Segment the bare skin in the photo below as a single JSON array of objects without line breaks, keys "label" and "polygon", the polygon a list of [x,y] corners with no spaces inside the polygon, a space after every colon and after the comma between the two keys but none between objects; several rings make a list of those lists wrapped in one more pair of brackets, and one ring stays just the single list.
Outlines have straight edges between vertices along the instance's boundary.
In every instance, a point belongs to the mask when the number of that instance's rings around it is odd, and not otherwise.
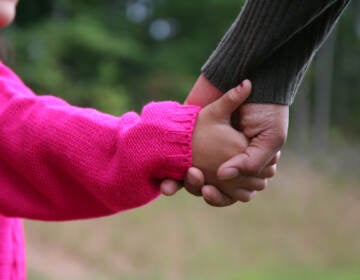
[{"label": "bare skin", "polygon": [[1,0],[0,3],[0,28],[8,25],[14,20],[16,13],[16,6],[18,2],[18,0]]},{"label": "bare skin", "polygon": [[[288,125],[288,106],[272,104],[261,104],[249,103],[241,106],[238,112],[239,128],[249,140],[249,146],[242,152],[220,166],[217,172],[219,179],[227,180],[239,177],[247,178],[250,182],[255,178],[270,178],[274,176],[276,172],[276,165],[280,157],[280,150],[286,140]],[[228,206],[240,200],[230,194],[223,191],[215,185],[205,185],[204,177],[201,171],[195,168],[190,168],[187,175],[185,187],[191,193],[197,195],[201,194],[206,202],[213,206]],[[185,102],[187,104],[193,104],[204,106],[216,100],[222,96],[222,92],[215,87],[201,74]],[[173,195],[182,187],[172,180],[165,180],[161,186],[162,193],[166,195]],[[256,192],[246,193],[249,201],[255,196]]]},{"label": "bare skin", "polygon": [[224,179],[228,179],[235,177],[239,174],[256,175],[260,174],[265,167],[274,157],[285,143],[287,136],[289,107],[283,105],[271,104],[249,103],[240,107],[239,112],[239,128],[250,141],[249,145],[246,150],[225,163],[219,168],[218,173],[219,178]]},{"label": "bare skin", "polygon": [[[248,140],[243,134],[235,129],[231,125],[231,115],[246,99],[251,91],[251,85],[250,81],[246,80],[238,87],[230,91],[209,105],[204,107],[199,114],[193,136],[193,165],[203,172],[204,180],[207,184],[215,185],[225,194],[236,201],[248,202],[252,197],[254,191],[262,191],[266,186],[266,181],[264,178],[254,177],[237,176],[228,180],[219,180],[217,174],[217,170],[220,165],[235,155],[243,153],[248,147]],[[195,195],[202,191],[200,188],[194,189],[190,185],[187,189]]]}]

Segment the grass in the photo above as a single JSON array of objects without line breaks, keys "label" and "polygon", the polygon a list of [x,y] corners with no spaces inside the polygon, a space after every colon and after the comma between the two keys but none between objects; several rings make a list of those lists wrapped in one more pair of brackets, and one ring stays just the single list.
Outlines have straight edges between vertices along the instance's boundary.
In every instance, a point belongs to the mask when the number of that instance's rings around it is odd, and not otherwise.
[{"label": "grass", "polygon": [[[216,280],[220,279],[237,280],[286,280],[290,279],[295,280],[319,280],[323,279],[330,280],[359,280],[360,278],[359,274],[360,270],[353,267],[350,267],[346,269],[320,268],[315,269],[313,268],[282,268],[276,269],[272,268],[259,270],[259,269],[236,271],[236,270],[219,273],[214,276],[205,275],[192,276],[184,278],[190,280]],[[108,278],[99,278],[99,276],[82,278],[83,279],[112,279],[135,280],[163,280],[170,279],[165,276],[157,275],[150,275],[137,276],[130,276],[122,275],[119,279],[119,276],[115,276]],[[38,280],[53,279],[57,276],[47,278],[32,272],[30,272],[29,279]],[[70,277],[69,279],[76,279]]]},{"label": "grass", "polygon": [[360,216],[360,197],[359,178],[339,174],[340,180],[336,180],[336,172],[328,173],[324,170],[314,169],[311,161],[298,158],[289,154],[282,161],[277,178],[270,183],[270,187],[249,204],[239,204],[228,208],[220,209],[212,208],[201,202],[199,198],[190,197],[184,191],[172,198],[161,198],[148,206],[107,218],[79,222],[57,223],[26,222],[28,253],[29,280],[87,279],[106,280],[118,279],[133,280],[189,280],[214,279],[235,280],[246,279],[263,280],[302,279],[351,280],[360,279]]}]

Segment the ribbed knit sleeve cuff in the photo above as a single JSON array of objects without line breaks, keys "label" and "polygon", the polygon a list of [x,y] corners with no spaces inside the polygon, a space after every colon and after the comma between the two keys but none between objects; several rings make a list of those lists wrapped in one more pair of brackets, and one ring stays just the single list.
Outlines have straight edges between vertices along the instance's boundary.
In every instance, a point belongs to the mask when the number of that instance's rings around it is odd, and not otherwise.
[{"label": "ribbed knit sleeve cuff", "polygon": [[141,115],[144,129],[148,128],[152,139],[149,148],[152,152],[153,169],[152,174],[156,179],[162,179],[169,178],[177,180],[183,180],[188,169],[192,164],[192,136],[198,114],[201,108],[197,106],[181,105],[175,102],[153,102],[145,106]]},{"label": "ribbed knit sleeve cuff", "polygon": [[196,106],[184,106],[174,102],[155,102],[149,104],[144,107],[140,116],[134,112],[125,114],[119,121],[119,136],[115,156],[118,160],[114,162],[115,166],[113,170],[117,170],[119,174],[115,174],[115,177],[111,179],[112,184],[107,186],[107,190],[102,190],[102,194],[108,208],[116,212],[141,206],[148,203],[160,195],[159,187],[163,179],[183,180],[189,167],[191,167],[192,159],[192,136],[198,113],[201,108]]}]

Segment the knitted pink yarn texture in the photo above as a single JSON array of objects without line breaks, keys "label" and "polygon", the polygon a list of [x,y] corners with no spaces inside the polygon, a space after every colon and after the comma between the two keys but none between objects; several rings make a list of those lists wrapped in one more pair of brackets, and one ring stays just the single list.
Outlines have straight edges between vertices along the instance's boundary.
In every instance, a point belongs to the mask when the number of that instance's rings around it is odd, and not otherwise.
[{"label": "knitted pink yarn texture", "polygon": [[162,179],[169,178],[181,180],[191,165],[192,155],[191,147],[192,135],[197,115],[200,109],[196,106],[186,106],[173,102],[165,102],[151,103],[143,108],[141,115],[131,112],[118,118],[92,109],[75,107],[58,98],[51,96],[36,96],[6,65],[0,64],[0,258],[0,279],[24,279],[24,251],[21,222],[18,218],[25,218],[55,221],[98,217],[141,206],[155,199],[159,194],[159,185]]}]

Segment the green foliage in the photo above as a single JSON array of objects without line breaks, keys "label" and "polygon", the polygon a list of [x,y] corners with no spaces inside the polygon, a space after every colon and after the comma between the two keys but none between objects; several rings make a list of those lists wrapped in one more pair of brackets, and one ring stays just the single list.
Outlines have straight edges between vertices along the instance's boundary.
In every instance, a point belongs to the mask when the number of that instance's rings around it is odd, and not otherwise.
[{"label": "green foliage", "polygon": [[[8,36],[15,46],[16,52],[16,61],[14,68],[35,91],[56,94],[77,105],[95,107],[111,113],[118,113],[128,109],[140,109],[145,102],[152,100],[172,99],[183,100],[199,73],[202,65],[239,12],[244,1],[234,0],[200,0],[196,1],[164,0],[134,0],[120,1],[80,0],[76,1],[64,0],[39,0],[36,5],[30,1],[20,1],[16,25],[7,31]],[[355,27],[357,15],[356,9],[350,8],[345,14],[340,22],[336,45],[333,103],[332,120],[341,129],[360,135],[360,110],[360,80],[357,73],[360,68],[360,39]],[[158,19],[169,26],[171,32],[163,38],[157,39],[149,31]],[[128,10],[135,5],[140,5],[140,10],[136,10],[135,14],[143,11],[139,18],[132,18]]]},{"label": "green foliage", "polygon": [[355,25],[357,17],[360,17],[359,12],[355,8],[355,1],[351,7],[347,10],[338,27],[335,63],[334,84],[335,89],[334,94],[333,120],[341,129],[350,131],[354,134],[360,135],[360,81],[359,77],[360,63],[360,35],[359,30],[360,26]]},{"label": "green foliage", "polygon": [[[115,96],[123,101],[110,102],[101,101],[101,110],[123,112],[128,104],[127,92],[125,87],[121,85],[121,68],[125,68],[126,63],[136,63],[141,60],[142,49],[131,37],[115,37],[99,22],[93,21],[85,14],[65,21],[55,20],[35,24],[27,29],[16,29],[11,33],[12,39],[16,42],[17,50],[16,67],[19,74],[34,88],[41,92],[61,93],[64,98],[78,105],[96,106],[101,99],[99,95],[104,91],[104,97],[112,96],[110,100],[114,101]],[[111,108],[103,107],[106,103],[111,104]],[[118,103],[118,109],[112,108]]]}]

